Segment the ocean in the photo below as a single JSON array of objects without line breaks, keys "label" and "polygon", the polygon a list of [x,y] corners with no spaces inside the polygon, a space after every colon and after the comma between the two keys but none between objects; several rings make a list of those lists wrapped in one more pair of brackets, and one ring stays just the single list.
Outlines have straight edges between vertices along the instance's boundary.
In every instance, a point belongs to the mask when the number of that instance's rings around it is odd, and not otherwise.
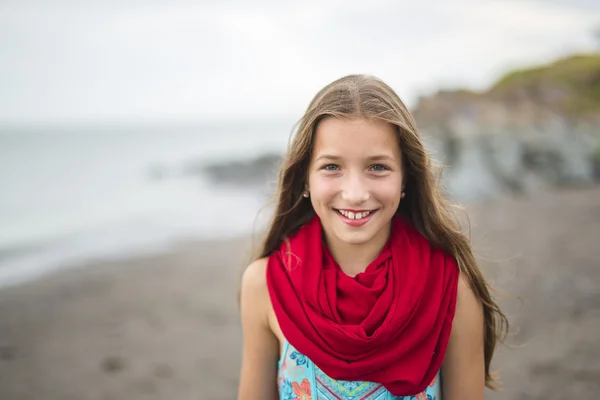
[{"label": "ocean", "polygon": [[264,189],[212,180],[202,172],[206,165],[224,165],[268,154],[281,154],[285,151],[294,121],[239,122],[226,122],[183,127],[102,127],[50,129],[0,129],[0,287],[34,279],[61,268],[70,268],[101,259],[142,255],[165,251],[184,239],[223,238],[249,233],[261,226],[268,217],[268,211],[257,218],[258,212],[267,203],[268,195]]}]

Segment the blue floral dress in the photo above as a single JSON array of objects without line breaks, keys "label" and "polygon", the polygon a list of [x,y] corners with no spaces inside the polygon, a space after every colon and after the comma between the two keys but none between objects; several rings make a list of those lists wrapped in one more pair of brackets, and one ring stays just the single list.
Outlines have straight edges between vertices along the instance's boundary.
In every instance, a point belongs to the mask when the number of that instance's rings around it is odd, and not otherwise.
[{"label": "blue floral dress", "polygon": [[440,376],[439,372],[429,386],[421,393],[411,396],[394,396],[384,387],[380,384],[370,382],[334,380],[326,375],[313,363],[305,356],[297,351],[286,341],[279,361],[278,376],[278,384],[280,400],[441,400]]}]

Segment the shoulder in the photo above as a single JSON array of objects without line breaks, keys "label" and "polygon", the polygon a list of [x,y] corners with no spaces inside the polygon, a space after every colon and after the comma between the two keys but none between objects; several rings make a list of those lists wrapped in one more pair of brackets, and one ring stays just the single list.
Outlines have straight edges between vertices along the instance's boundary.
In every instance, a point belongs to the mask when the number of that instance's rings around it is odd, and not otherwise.
[{"label": "shoulder", "polygon": [[266,272],[268,261],[268,257],[264,257],[256,260],[246,267],[242,277],[242,285],[246,285],[251,287],[260,286],[266,286]]},{"label": "shoulder", "polygon": [[479,299],[473,287],[473,285],[465,275],[463,272],[459,272],[458,274],[457,293],[458,297],[464,302],[465,301],[469,303],[479,303]]},{"label": "shoulder", "polygon": [[478,296],[472,285],[464,275],[465,274],[459,272],[457,290],[457,295],[455,317],[455,321],[465,329],[471,332],[475,331],[475,332],[479,331],[483,322],[483,308],[481,300]]},{"label": "shoulder", "polygon": [[268,262],[268,258],[266,257],[257,260],[248,265],[242,276],[241,291],[242,289],[242,298],[250,296],[251,297],[261,296],[268,293],[267,286],[266,273]]},{"label": "shoulder", "polygon": [[282,335],[275,318],[268,287],[267,278],[268,258],[261,258],[250,264],[243,273],[241,286],[240,307],[243,330],[248,337],[273,337],[278,338]]},{"label": "shoulder", "polygon": [[265,257],[257,260],[248,265],[242,276],[241,285],[241,291],[240,302],[242,314],[250,317],[255,320],[258,319],[263,322],[267,322],[267,317],[270,306],[270,299],[267,284],[266,272],[269,259]]}]

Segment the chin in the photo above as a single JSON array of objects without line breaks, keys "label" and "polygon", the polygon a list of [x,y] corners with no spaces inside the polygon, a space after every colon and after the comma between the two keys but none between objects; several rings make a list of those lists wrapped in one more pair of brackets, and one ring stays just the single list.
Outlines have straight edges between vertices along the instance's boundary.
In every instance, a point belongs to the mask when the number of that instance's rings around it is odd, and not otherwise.
[{"label": "chin", "polygon": [[368,224],[360,228],[353,228],[338,220],[334,222],[334,226],[333,233],[340,242],[352,245],[360,245],[368,243],[372,240],[377,237],[383,226],[375,220],[370,221]]},{"label": "chin", "polygon": [[351,245],[360,245],[368,243],[372,238],[373,240],[374,235],[364,232],[349,233],[351,232],[336,232],[336,236],[338,240],[344,243]]}]

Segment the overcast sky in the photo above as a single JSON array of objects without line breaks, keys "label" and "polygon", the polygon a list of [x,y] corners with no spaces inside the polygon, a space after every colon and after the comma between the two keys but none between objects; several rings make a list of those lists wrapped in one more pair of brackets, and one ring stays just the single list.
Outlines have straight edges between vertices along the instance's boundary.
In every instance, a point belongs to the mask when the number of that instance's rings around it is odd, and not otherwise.
[{"label": "overcast sky", "polygon": [[194,119],[240,116],[299,116],[315,92],[329,81],[350,73],[369,73],[383,78],[411,105],[419,94],[445,87],[485,88],[506,70],[548,61],[566,54],[600,48],[600,40],[591,35],[594,27],[600,27],[600,1],[552,0],[434,0],[350,1],[346,0],[262,1],[143,0],[135,1],[0,0],[0,123],[29,123],[99,121],[146,121],[183,118]]}]

